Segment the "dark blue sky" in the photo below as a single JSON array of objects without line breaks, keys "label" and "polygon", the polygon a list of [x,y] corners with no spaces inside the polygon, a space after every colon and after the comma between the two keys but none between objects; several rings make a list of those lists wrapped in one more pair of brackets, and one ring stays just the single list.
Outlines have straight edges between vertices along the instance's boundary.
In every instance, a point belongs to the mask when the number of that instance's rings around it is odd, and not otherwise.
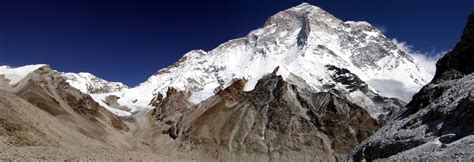
[{"label": "dark blue sky", "polygon": [[[120,81],[132,86],[144,81],[159,69],[172,64],[186,52],[195,49],[210,50],[227,40],[244,36],[250,31],[262,26],[266,19],[277,12],[299,4],[304,1],[294,0],[246,0],[212,1],[208,0],[170,1],[161,0],[149,1],[131,0],[127,1],[117,0],[104,1],[100,0],[1,0],[0,5],[0,65],[18,66],[28,64],[45,63],[60,71],[73,72],[87,71],[107,80]],[[469,13],[474,11],[474,0],[311,0],[305,1],[318,6],[344,20],[363,20],[385,29],[388,37],[407,42],[417,50],[434,53],[452,48],[459,38]]]}]

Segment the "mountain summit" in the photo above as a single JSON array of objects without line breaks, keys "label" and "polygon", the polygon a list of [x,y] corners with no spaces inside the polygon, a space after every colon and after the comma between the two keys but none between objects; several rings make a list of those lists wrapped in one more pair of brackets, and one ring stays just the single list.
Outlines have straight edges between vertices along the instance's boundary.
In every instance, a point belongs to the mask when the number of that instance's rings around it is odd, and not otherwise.
[{"label": "mountain summit", "polygon": [[[290,82],[305,82],[312,90],[324,92],[335,91],[343,97],[367,109],[374,117],[387,112],[376,107],[381,104],[374,100],[374,96],[396,98],[406,102],[410,100],[412,95],[432,78],[407,52],[400,48],[378,30],[366,22],[343,21],[318,7],[304,3],[300,5],[278,13],[267,20],[262,28],[253,31],[243,38],[231,40],[210,51],[196,50],[188,52],[175,64],[160,70],[145,82],[136,87],[112,94],[122,97],[117,101],[125,106],[142,108],[149,107],[152,99],[158,96],[166,96],[167,89],[172,88],[186,93],[188,101],[193,104],[198,104],[212,96],[218,91],[230,86],[235,80],[242,79],[247,80],[244,91],[251,91],[262,77],[272,72],[275,68],[280,67],[279,73],[286,80]],[[107,95],[102,95],[103,101]],[[389,88],[393,86],[398,88]]]}]

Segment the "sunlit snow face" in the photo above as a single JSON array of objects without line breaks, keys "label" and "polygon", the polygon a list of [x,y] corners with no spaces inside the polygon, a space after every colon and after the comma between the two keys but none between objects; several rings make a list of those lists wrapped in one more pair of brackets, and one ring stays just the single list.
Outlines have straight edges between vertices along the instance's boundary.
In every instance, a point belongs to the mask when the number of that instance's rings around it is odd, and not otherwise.
[{"label": "sunlit snow face", "polygon": [[431,75],[427,73],[415,62],[399,47],[379,31],[366,22],[343,22],[321,9],[310,5],[302,5],[279,13],[271,17],[266,23],[264,27],[250,32],[247,37],[229,41],[208,52],[198,50],[189,52],[175,64],[159,72],[140,85],[122,92],[118,101],[123,104],[139,107],[148,107],[152,99],[159,93],[165,95],[169,86],[181,91],[187,91],[189,95],[188,100],[195,105],[214,95],[215,92],[228,86],[236,79],[246,79],[245,91],[251,91],[260,78],[272,72],[277,67],[285,70],[284,75],[289,76],[290,74],[300,78],[315,91],[328,91],[323,86],[327,84],[335,84],[339,91],[346,91],[334,81],[324,65],[332,65],[347,69],[369,85],[370,89],[384,96],[401,98],[406,101],[412,93],[416,91],[430,79]]},{"label": "sunlit snow face", "polygon": [[0,66],[0,75],[4,75],[5,78],[9,80],[9,84],[12,85],[17,83],[24,78],[30,73],[41,67],[45,66],[47,65],[41,64],[37,65],[30,65],[14,68],[13,68],[6,66]]}]

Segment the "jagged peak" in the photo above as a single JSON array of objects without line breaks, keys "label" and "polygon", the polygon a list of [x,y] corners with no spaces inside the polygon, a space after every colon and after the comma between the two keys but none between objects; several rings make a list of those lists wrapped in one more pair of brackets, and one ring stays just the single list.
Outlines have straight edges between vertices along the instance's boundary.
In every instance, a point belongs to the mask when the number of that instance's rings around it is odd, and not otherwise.
[{"label": "jagged peak", "polygon": [[471,61],[474,61],[474,45],[473,47],[474,41],[474,13],[472,13],[468,19],[460,40],[456,45],[455,48],[445,55],[440,59],[438,61],[436,65],[436,73],[433,81],[437,82],[446,80],[457,79],[466,75],[470,74],[474,72],[474,66]]},{"label": "jagged peak", "polygon": [[217,47],[209,52],[208,53],[212,55],[212,54],[217,52],[223,49],[239,44],[239,43],[247,41],[251,32],[245,37],[241,38],[232,39],[226,42],[221,44]]},{"label": "jagged peak", "polygon": [[207,52],[203,50],[199,49],[197,50],[193,50],[188,52],[179,59],[177,63],[181,63],[185,62],[190,59],[197,58],[201,57],[202,56],[207,54]]},{"label": "jagged peak", "polygon": [[203,55],[207,54],[207,52],[201,49],[196,49],[198,50],[194,50],[190,51],[183,56],[185,57],[199,57]]},{"label": "jagged peak", "polygon": [[120,82],[114,82],[105,80],[101,78],[100,78],[97,76],[88,72],[81,72],[77,73],[64,73],[64,74],[72,76],[77,76],[85,78],[94,79],[106,82],[113,84],[118,84],[122,85],[126,87],[127,86]]},{"label": "jagged peak", "polygon": [[353,26],[372,26],[369,22],[365,21],[345,21],[345,23]]},{"label": "jagged peak", "polygon": [[[255,44],[257,39],[263,35],[267,35],[273,32],[267,32],[276,28],[281,32],[275,32],[280,34],[284,32],[291,31],[287,28],[304,28],[304,32],[302,32],[302,35],[308,35],[310,26],[309,24],[315,21],[323,22],[333,27],[343,23],[343,21],[335,17],[329,13],[319,7],[312,5],[308,3],[303,3],[299,5],[277,13],[269,18],[265,23],[263,27],[252,31],[248,33],[246,37],[241,38],[233,39],[221,44],[207,54],[212,54],[239,44],[244,42],[246,43]],[[196,53],[200,53],[202,52],[190,51],[181,58],[179,62],[186,61],[189,55],[193,55]],[[282,35],[278,36],[276,34],[273,38],[282,37]]]},{"label": "jagged peak", "polygon": [[79,76],[88,77],[96,77],[96,76],[90,73],[86,72],[79,72],[78,74]]},{"label": "jagged peak", "polygon": [[321,10],[325,11],[324,10],[317,6],[312,5],[306,2],[304,2],[296,6],[291,8],[291,9],[300,10],[308,11],[315,10]]},{"label": "jagged peak", "polygon": [[[190,60],[199,58],[203,56],[208,54],[209,53],[201,49],[196,49],[198,50],[192,50],[183,55],[177,62],[170,66],[165,68],[161,69],[155,73],[152,77],[151,77],[146,81],[149,82],[152,78],[153,80],[153,76],[160,75],[160,74],[169,73],[171,69],[172,69],[181,65]],[[143,84],[142,82],[141,84],[137,86],[139,86]]]},{"label": "jagged peak", "polygon": [[280,12],[272,16],[266,21],[265,26],[269,26],[275,24],[288,21],[288,18],[293,17],[290,19],[299,21],[303,26],[315,21],[323,22],[329,25],[334,27],[344,23],[350,26],[363,27],[368,28],[375,29],[369,22],[365,21],[343,21],[339,19],[330,13],[321,8],[317,6],[312,5],[305,2],[299,5]]},{"label": "jagged peak", "polygon": [[472,44],[470,43],[474,42],[474,11],[473,14],[472,12],[468,18],[466,26],[464,29],[463,33],[461,37],[461,43],[468,44]]},{"label": "jagged peak", "polygon": [[[215,94],[216,87],[224,88],[230,85],[233,79],[244,78],[249,81],[243,90],[251,91],[261,77],[272,72],[278,66],[277,75],[281,75],[284,79],[292,82],[306,84],[314,90],[325,90],[324,85],[334,81],[331,77],[325,73],[326,69],[323,65],[328,63],[340,65],[348,68],[355,74],[361,77],[363,81],[368,81],[374,78],[383,78],[399,80],[407,78],[412,79],[423,80],[424,75],[415,70],[410,73],[403,73],[396,77],[387,74],[393,71],[405,71],[413,67],[410,62],[405,66],[398,66],[398,62],[390,60],[398,48],[394,45],[380,33],[368,27],[368,22],[354,22],[350,21],[346,23],[320,8],[306,3],[302,4],[278,13],[268,19],[264,27],[251,31],[246,37],[230,40],[207,52],[200,50],[189,51],[176,63],[160,70],[152,76],[145,82],[130,90],[123,100],[133,101],[138,98],[140,106],[146,106],[156,94],[166,95],[167,87],[174,87],[191,93],[189,100],[196,104]],[[406,87],[419,87],[411,79]],[[390,63],[392,68],[383,68]],[[146,97],[142,97],[144,92],[148,93]],[[375,86],[379,83],[368,83]],[[377,90],[382,88],[373,88]]]},{"label": "jagged peak", "polygon": [[64,79],[73,87],[79,90],[84,93],[89,94],[105,93],[118,91],[123,89],[127,89],[129,87],[128,86],[120,82],[113,82],[105,80],[87,72],[80,72],[78,73],[61,73]]},{"label": "jagged peak", "polygon": [[312,5],[308,3],[303,3],[299,5],[280,12],[272,16],[266,21],[265,26],[269,25],[288,21],[289,20],[284,20],[289,18],[292,19],[296,18],[296,20],[300,21],[304,21],[301,23],[306,23],[310,21],[303,22],[306,20],[312,20],[316,21],[316,20],[328,22],[335,21],[336,23],[340,23],[342,21],[337,18],[323,9],[319,7]]}]

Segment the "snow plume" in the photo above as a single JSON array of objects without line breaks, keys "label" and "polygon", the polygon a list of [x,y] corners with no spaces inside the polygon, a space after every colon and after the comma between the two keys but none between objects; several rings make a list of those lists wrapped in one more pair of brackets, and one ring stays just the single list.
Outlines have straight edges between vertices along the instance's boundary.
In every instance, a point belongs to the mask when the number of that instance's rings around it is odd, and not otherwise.
[{"label": "snow plume", "polygon": [[434,75],[436,71],[436,64],[437,60],[447,53],[450,50],[446,50],[439,52],[433,52],[435,51],[429,52],[423,52],[415,50],[414,50],[413,46],[405,42],[399,41],[396,39],[391,40],[400,48],[407,52],[411,56],[425,69],[425,71],[434,76]]},{"label": "snow plume", "polygon": [[386,26],[382,25],[380,25],[374,24],[374,27],[381,32],[385,34],[387,32],[388,28]]}]

